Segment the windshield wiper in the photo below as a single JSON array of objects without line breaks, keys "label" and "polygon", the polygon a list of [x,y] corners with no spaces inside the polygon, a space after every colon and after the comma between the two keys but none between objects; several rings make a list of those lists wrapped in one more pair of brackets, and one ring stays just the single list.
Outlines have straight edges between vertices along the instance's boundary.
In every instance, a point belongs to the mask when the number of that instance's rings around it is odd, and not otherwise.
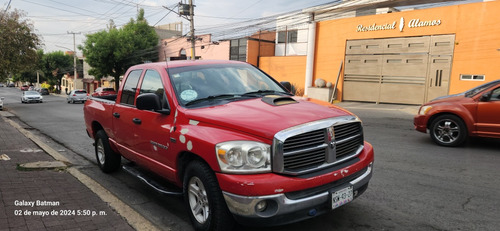
[{"label": "windshield wiper", "polygon": [[285,92],[278,91],[272,90],[257,90],[259,91],[248,92],[243,94],[244,96],[251,95],[256,95],[260,94],[264,95],[271,94],[281,94],[292,95],[292,94]]},{"label": "windshield wiper", "polygon": [[237,97],[239,95],[229,94],[221,94],[219,95],[212,95],[207,97],[194,100],[186,103],[185,106],[188,106],[196,104],[201,102],[214,100],[218,99],[231,98]]}]

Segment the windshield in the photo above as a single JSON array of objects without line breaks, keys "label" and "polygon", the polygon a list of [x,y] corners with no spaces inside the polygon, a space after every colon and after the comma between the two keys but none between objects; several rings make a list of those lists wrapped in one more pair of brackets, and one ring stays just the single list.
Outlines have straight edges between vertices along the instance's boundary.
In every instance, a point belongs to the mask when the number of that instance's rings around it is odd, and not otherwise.
[{"label": "windshield", "polygon": [[472,97],[486,89],[492,87],[492,86],[497,84],[500,83],[500,80],[497,80],[490,82],[479,86],[469,90],[465,92],[464,93],[466,97]]},{"label": "windshield", "polygon": [[200,103],[214,102],[223,100],[227,101],[245,99],[262,96],[268,94],[289,94],[276,82],[258,69],[248,64],[218,64],[191,66],[180,67],[168,69],[169,75],[177,96],[180,105],[189,106]]}]

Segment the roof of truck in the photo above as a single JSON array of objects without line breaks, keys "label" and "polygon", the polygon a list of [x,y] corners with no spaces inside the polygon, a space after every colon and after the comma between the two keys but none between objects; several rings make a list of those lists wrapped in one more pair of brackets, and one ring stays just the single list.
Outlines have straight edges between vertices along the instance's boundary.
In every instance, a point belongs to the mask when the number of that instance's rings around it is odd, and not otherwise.
[{"label": "roof of truck", "polygon": [[180,60],[178,61],[157,62],[151,63],[139,64],[134,66],[134,67],[147,66],[158,66],[166,68],[180,67],[185,66],[201,65],[218,64],[240,63],[245,63],[245,62],[229,60]]}]

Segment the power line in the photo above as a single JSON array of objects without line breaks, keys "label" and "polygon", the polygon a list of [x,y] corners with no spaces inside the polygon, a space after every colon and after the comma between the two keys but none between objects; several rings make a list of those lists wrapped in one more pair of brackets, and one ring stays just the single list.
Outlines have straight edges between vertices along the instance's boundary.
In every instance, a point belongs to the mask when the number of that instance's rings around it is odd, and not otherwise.
[{"label": "power line", "polygon": [[9,8],[12,0],[9,0],[9,1],[3,14],[2,13],[2,18],[1,16],[0,21],[3,20],[4,15],[8,12],[7,11]]}]

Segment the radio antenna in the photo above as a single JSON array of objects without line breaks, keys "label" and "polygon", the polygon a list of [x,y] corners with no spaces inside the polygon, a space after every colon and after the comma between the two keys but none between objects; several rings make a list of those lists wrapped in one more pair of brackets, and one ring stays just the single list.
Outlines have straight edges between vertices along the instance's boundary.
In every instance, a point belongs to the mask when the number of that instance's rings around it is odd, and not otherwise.
[{"label": "radio antenna", "polygon": [[165,60],[165,62],[168,69],[168,61],[166,53],[167,42],[165,40],[164,44],[165,48],[163,49]]}]

